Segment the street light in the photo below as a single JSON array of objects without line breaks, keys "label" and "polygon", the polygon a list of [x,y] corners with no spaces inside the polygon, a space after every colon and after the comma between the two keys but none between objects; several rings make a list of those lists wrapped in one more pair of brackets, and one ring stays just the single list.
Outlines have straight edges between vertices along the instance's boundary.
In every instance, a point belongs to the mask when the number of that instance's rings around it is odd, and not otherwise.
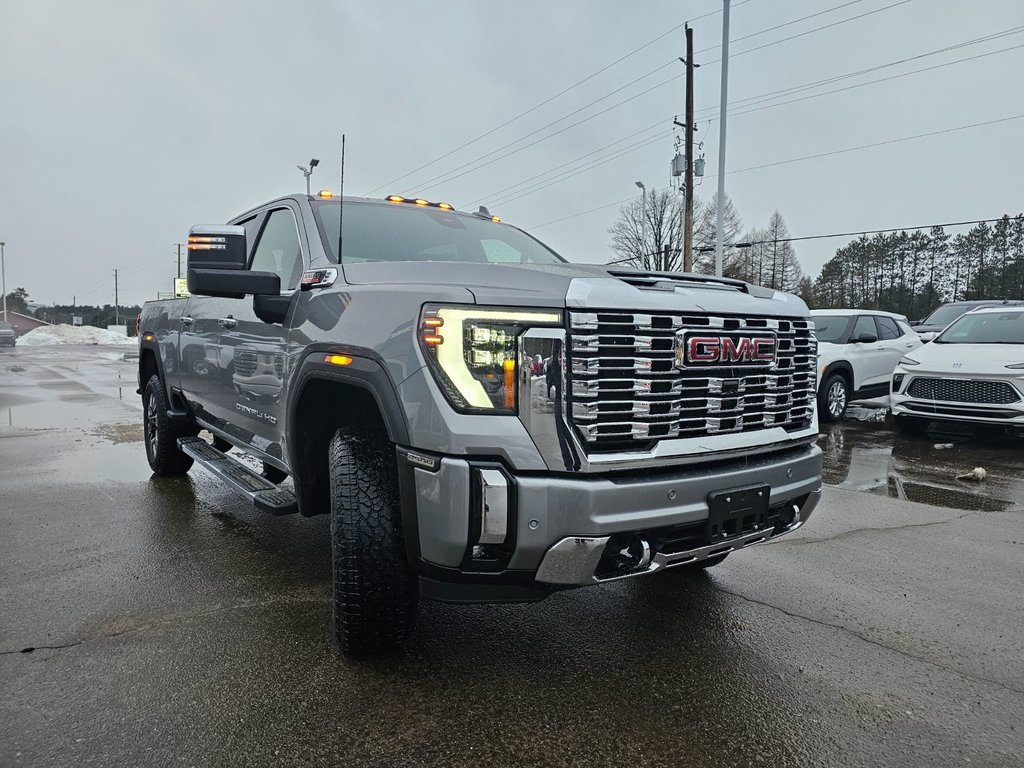
[{"label": "street light", "polygon": [[716,276],[723,276],[725,181],[726,126],[727,114],[728,88],[729,27],[730,5],[730,0],[723,0],[723,26],[721,56],[721,89],[720,104],[718,162],[718,190],[716,230],[715,269]]},{"label": "street light", "polygon": [[296,166],[304,175],[306,183],[306,193],[308,197],[310,194],[310,178],[314,168],[319,164],[319,160],[315,158],[310,160],[308,167],[301,165]]},{"label": "street light", "polygon": [[7,309],[7,297],[5,275],[4,250],[5,242],[0,241],[0,280],[2,280],[3,302],[3,314],[5,324],[8,320]]},{"label": "street light", "polygon": [[[646,251],[646,189],[643,181],[635,181],[635,186],[641,190],[641,238],[639,252],[642,258]],[[639,268],[645,265],[638,265]]]}]

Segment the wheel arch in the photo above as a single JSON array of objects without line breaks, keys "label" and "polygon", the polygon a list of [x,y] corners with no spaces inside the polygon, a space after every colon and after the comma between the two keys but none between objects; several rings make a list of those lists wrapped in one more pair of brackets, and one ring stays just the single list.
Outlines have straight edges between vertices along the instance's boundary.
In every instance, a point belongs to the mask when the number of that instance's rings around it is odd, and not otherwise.
[{"label": "wheel arch", "polygon": [[[342,426],[369,426],[383,430],[391,443],[408,444],[408,429],[395,386],[382,365],[373,359],[328,347],[322,350],[309,351],[300,366],[291,386],[287,414],[287,440],[289,463],[302,514],[310,516],[329,512],[328,446],[335,432]],[[333,354],[343,355],[352,361],[341,366],[325,362],[325,357]]]},{"label": "wheel arch", "polygon": [[844,360],[840,360],[829,364],[821,375],[820,382],[822,387],[829,377],[834,374],[838,374],[842,375],[846,382],[848,389],[848,397],[851,397],[856,388],[856,384],[853,367],[850,363]]}]

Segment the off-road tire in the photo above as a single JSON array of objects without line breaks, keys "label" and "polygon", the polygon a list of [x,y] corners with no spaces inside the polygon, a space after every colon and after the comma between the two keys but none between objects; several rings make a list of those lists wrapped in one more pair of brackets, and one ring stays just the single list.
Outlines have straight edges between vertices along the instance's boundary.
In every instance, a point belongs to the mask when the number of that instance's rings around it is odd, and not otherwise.
[{"label": "off-road tire", "polygon": [[194,461],[177,447],[177,438],[188,434],[175,428],[167,414],[169,407],[164,387],[158,375],[153,374],[146,385],[143,398],[144,418],[144,439],[148,463],[155,474],[167,477],[184,475],[191,467]]},{"label": "off-road tire", "polygon": [[330,487],[333,576],[333,626],[338,643],[345,654],[356,655],[385,652],[401,646],[411,633],[415,621],[418,594],[416,578],[408,562],[402,526],[394,446],[374,430],[361,427],[343,427],[336,432],[329,445],[328,463]]},{"label": "off-road tire", "polygon": [[[823,423],[839,421],[845,414],[850,398],[849,385],[845,377],[837,372],[826,377],[818,393],[818,419]],[[840,398],[841,402],[835,401],[834,398]],[[834,388],[838,391],[833,393]]]}]

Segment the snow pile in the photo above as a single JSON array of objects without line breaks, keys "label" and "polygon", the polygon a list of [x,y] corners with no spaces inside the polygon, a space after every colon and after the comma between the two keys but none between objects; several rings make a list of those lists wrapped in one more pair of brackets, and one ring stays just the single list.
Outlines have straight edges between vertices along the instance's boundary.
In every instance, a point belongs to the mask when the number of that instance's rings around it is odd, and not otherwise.
[{"label": "snow pile", "polygon": [[90,326],[73,326],[65,324],[43,326],[32,330],[17,339],[18,345],[33,346],[56,345],[66,344],[75,345],[109,345],[132,346],[137,345],[137,339],[117,332]]}]

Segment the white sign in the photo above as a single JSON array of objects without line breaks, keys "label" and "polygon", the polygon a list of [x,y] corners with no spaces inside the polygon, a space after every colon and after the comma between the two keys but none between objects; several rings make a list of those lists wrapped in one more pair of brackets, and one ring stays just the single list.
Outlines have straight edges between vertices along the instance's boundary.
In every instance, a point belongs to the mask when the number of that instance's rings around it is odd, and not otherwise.
[{"label": "white sign", "polygon": [[83,322],[83,316],[72,316],[72,326],[82,326]]}]

